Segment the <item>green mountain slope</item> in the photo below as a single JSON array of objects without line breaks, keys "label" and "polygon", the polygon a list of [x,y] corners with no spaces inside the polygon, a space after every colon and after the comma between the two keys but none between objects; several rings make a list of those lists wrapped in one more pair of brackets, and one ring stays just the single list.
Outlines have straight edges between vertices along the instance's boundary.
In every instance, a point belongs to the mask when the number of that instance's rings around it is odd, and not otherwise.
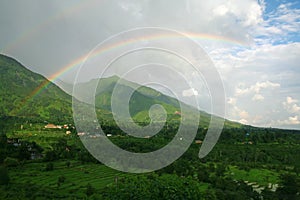
[{"label": "green mountain slope", "polygon": [[[174,122],[179,123],[181,116],[177,114],[180,110],[180,105],[177,99],[163,94],[154,89],[145,86],[141,86],[136,83],[128,81],[123,79],[119,85],[119,92],[117,96],[121,98],[116,99],[117,105],[124,105],[123,101],[126,94],[133,92],[129,102],[129,108],[130,114],[134,121],[139,122],[150,122],[149,114],[149,110],[152,105],[158,104],[163,106],[167,113],[167,121],[170,122],[170,121]],[[75,94],[77,98],[85,102],[90,103],[94,100],[89,97],[95,97],[95,105],[99,108],[106,111],[111,112],[111,96],[116,85],[120,78],[116,76],[106,78],[98,79],[94,79],[88,82],[84,83],[78,83],[76,86],[76,90]],[[210,121],[211,115],[203,111],[199,111],[195,108],[187,105],[183,103],[190,111],[191,116],[200,114],[200,125],[203,127],[207,127]],[[225,120],[225,125],[228,127],[233,127],[237,128],[243,126],[238,123]],[[98,86],[94,95],[90,88],[94,85],[98,85]],[[138,88],[136,90],[133,88]]]},{"label": "green mountain slope", "polygon": [[[29,70],[13,59],[4,55],[0,55],[0,118],[10,116],[15,117],[19,117],[27,119],[34,119],[38,121],[48,121],[54,123],[59,123],[72,121],[72,97],[57,86],[49,81],[43,76]],[[151,88],[139,85],[130,81],[122,80],[121,88],[119,96],[122,97],[117,100],[117,104],[122,105],[123,97],[130,92],[134,92],[129,103],[129,110],[132,118],[137,122],[150,122],[149,110],[152,105],[157,104],[162,105],[165,109],[167,113],[167,120],[178,123],[182,117],[176,112],[181,110],[178,100],[163,94]],[[104,78],[100,80],[95,79],[85,83],[80,83],[75,87],[78,87],[80,92],[76,98],[86,103],[90,103],[93,99],[87,97],[91,97],[89,87],[97,82],[99,82],[95,97],[98,117],[103,121],[110,122],[113,120],[111,110],[111,96],[119,77],[113,76],[114,77]],[[201,115],[200,125],[204,127],[208,126],[211,117],[208,113],[200,111],[190,106],[185,105],[190,111],[190,115]],[[225,124],[230,127],[239,127],[243,125],[234,122],[226,121]],[[136,91],[134,88],[138,88]]]},{"label": "green mountain slope", "polygon": [[[119,86],[118,100],[116,98],[116,105],[124,105],[123,101],[125,97],[128,93],[133,93],[130,99],[129,104],[129,109],[131,116],[135,121],[142,122],[149,122],[150,118],[148,112],[152,105],[157,104],[162,105],[165,109],[170,119],[175,116],[175,112],[180,110],[179,102],[175,99],[167,96],[151,88],[138,85],[138,84],[126,80],[122,80],[122,82]],[[111,97],[114,89],[119,79],[120,78],[116,76],[112,76],[114,77],[104,78],[99,80],[95,79],[90,81],[86,83],[81,83],[77,84],[78,90],[76,90],[77,98],[87,103],[91,103],[92,101],[91,97],[95,97],[95,101],[96,107],[107,111],[112,112],[111,107]],[[90,86],[98,84],[97,90],[95,95],[90,93],[91,91]],[[136,90],[133,88],[139,88]]]},{"label": "green mountain slope", "polygon": [[0,117],[7,116],[12,116],[30,119],[37,119],[40,121],[45,120],[54,122],[71,120],[71,96],[64,92],[54,84],[50,82],[44,77],[27,69],[15,60],[4,55],[0,55],[0,106]]}]

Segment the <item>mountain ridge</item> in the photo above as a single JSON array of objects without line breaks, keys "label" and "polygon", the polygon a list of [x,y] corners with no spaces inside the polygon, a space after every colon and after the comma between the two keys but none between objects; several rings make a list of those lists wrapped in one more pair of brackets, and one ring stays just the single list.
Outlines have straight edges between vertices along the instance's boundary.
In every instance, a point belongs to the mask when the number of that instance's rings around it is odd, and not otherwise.
[{"label": "mountain ridge", "polygon": [[[37,73],[32,72],[15,59],[4,55],[0,55],[0,80],[5,83],[0,86],[1,101],[0,110],[0,116],[10,116],[36,118],[46,121],[57,122],[72,120],[72,96],[63,91],[60,87],[53,83],[43,76]],[[163,106],[167,112],[168,120],[180,121],[180,110],[179,101],[158,91],[148,87],[139,85],[139,84],[122,79],[122,91],[124,96],[127,92],[133,92],[130,102],[130,114],[134,121],[139,122],[150,122],[149,110],[152,105],[159,104]],[[98,117],[107,120],[112,120],[111,105],[111,95],[115,85],[120,78],[116,76],[105,78],[99,80],[95,79],[85,83],[81,83],[77,87],[82,87],[81,91],[86,92],[91,91],[87,89],[89,85],[94,84],[95,81],[99,81],[101,86],[106,86],[101,88],[97,87],[96,96],[96,105],[98,113]],[[189,105],[192,113],[201,115],[200,125],[207,127],[209,123],[211,115],[205,112],[197,110]],[[241,124],[226,120],[225,123],[231,127],[240,127]],[[90,103],[93,99],[76,98],[86,103]],[[91,96],[83,93],[81,97]],[[136,86],[138,89],[133,91]]]}]

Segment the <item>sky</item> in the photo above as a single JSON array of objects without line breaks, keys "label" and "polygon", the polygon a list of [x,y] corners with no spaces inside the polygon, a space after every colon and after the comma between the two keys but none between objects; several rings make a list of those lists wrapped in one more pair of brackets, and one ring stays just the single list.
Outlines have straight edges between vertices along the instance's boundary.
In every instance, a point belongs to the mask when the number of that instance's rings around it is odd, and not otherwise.
[{"label": "sky", "polygon": [[[0,4],[0,53],[14,57],[31,70],[39,73],[50,79],[54,78],[68,82],[74,82],[80,63],[86,55],[100,43],[113,35],[132,29],[143,27],[160,27],[174,30],[191,35],[193,40],[202,47],[214,64],[222,80],[225,90],[226,118],[243,123],[256,126],[300,129],[300,2],[296,0],[215,0],[208,1],[188,0],[166,0],[162,1],[146,0],[86,0],[82,1],[40,0],[17,1],[13,0],[2,0]],[[189,102],[189,98],[196,97],[199,101],[199,107],[210,112],[209,88],[205,87],[205,78],[193,80],[194,74],[185,63],[178,67],[185,70],[194,87],[188,88],[181,88],[179,94],[185,102]],[[149,62],[150,55],[156,60],[160,55],[170,66],[180,62],[171,56],[146,52],[142,55],[132,55],[136,60],[129,57],[120,61],[117,65],[135,65]],[[59,73],[68,66],[74,66],[69,70]],[[93,78],[88,72],[84,79]],[[157,78],[162,74],[154,73],[152,77]],[[164,88],[154,87],[167,93]]]}]

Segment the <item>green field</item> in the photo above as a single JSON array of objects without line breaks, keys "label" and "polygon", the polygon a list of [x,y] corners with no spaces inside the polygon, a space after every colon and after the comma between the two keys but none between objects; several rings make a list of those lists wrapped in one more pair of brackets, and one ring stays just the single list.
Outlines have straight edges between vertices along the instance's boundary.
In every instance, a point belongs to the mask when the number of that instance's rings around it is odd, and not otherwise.
[{"label": "green field", "polygon": [[[41,163],[28,163],[23,165],[9,170],[10,182],[11,188],[22,187],[33,186],[46,193],[50,194],[54,193],[61,197],[70,197],[74,196],[74,198],[87,198],[86,191],[89,184],[94,189],[100,190],[104,188],[109,185],[116,184],[116,181],[123,177],[128,176],[135,176],[131,174],[126,174],[112,169],[100,164],[82,164],[76,161],[56,161],[52,163],[54,167],[50,172],[45,170],[48,163],[43,162]],[[13,191],[7,191],[2,193],[0,196],[1,200],[5,194],[7,196]],[[63,182],[58,183],[61,177],[63,177]],[[66,162],[70,162],[70,166],[67,166]],[[38,192],[37,190],[32,193]]]},{"label": "green field", "polygon": [[80,164],[80,162],[70,162],[69,168],[66,163],[68,161],[57,161],[53,162],[54,168],[52,171],[45,171],[47,163],[30,163],[20,167],[10,170],[10,174],[12,183],[31,183],[37,185],[41,187],[48,187],[54,189],[58,189],[57,181],[60,176],[65,176],[65,181],[59,188],[59,190],[64,191],[79,191],[84,190],[87,184],[91,184],[94,188],[102,188],[109,184],[114,184],[116,177],[128,176],[129,174],[119,172],[100,164]]},{"label": "green field", "polygon": [[237,168],[239,167],[236,166],[230,166],[229,168],[228,175],[232,176],[233,179],[247,181],[252,183],[256,183],[261,186],[268,186],[269,183],[274,184],[278,184],[280,179],[279,178],[280,173],[276,172],[266,169],[251,169],[248,171],[242,170]]}]

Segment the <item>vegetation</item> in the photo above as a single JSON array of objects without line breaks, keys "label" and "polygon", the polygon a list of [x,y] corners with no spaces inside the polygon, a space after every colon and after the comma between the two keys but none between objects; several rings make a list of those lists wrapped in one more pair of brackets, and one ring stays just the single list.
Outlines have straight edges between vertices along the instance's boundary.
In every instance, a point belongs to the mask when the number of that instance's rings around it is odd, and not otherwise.
[{"label": "vegetation", "polygon": [[0,88],[0,118],[7,118],[9,117],[13,120],[31,120],[59,122],[66,122],[71,120],[71,96],[68,95],[55,85],[39,74],[34,73],[27,69],[15,60],[4,55],[0,55],[0,79],[1,83]]},{"label": "vegetation", "polygon": [[[299,178],[296,166],[299,166],[300,138],[299,132],[274,129],[266,129],[253,129],[254,133],[247,137],[242,133],[249,131],[242,129],[225,129],[219,142],[210,154],[204,159],[200,160],[197,156],[199,149],[199,144],[194,143],[182,157],[167,167],[152,173],[138,175],[119,172],[106,167],[93,158],[83,147],[75,131],[70,135],[66,135],[64,130],[51,131],[42,129],[35,126],[36,130],[12,131],[7,138],[5,133],[1,135],[3,157],[1,175],[5,173],[8,180],[0,187],[2,198],[12,199],[19,198],[30,199],[37,198],[54,199],[58,198],[65,199],[73,198],[108,199],[159,199],[207,199],[262,199],[294,199],[299,198]],[[151,151],[167,144],[170,139],[166,129],[166,133],[147,139],[139,139],[127,136],[113,136],[109,138],[121,147],[134,152],[143,152]],[[40,149],[43,157],[33,160],[27,156],[28,147],[32,147],[32,139],[36,142],[34,148]],[[5,144],[5,140],[9,140],[11,136],[19,138],[21,143],[27,145],[20,154],[21,147],[9,143]],[[196,139],[202,139],[205,134],[205,129],[199,129]],[[271,134],[276,137],[265,138],[265,134]],[[48,144],[40,148],[39,144],[45,144],[45,136]],[[258,138],[254,143],[249,144],[250,139]],[[29,131],[34,137],[29,137]],[[16,190],[21,186],[23,190]]]},{"label": "vegetation", "polygon": [[[117,171],[107,167],[91,156],[83,146],[71,119],[71,97],[51,83],[36,95],[29,95],[36,89],[48,83],[44,77],[31,72],[12,59],[5,56],[0,56],[0,78],[1,82],[0,89],[0,164],[0,199],[210,199],[265,199],[300,199],[300,131],[253,127],[227,121],[219,142],[208,156],[203,159],[198,159],[198,154],[201,144],[194,142],[181,158],[177,160],[172,164],[155,172],[144,174],[130,174]],[[153,103],[160,103],[165,106],[168,113],[168,120],[163,129],[156,135],[150,138],[138,138],[130,137],[117,127],[113,121],[108,102],[111,89],[119,77],[112,77],[105,80],[103,91],[99,90],[97,96],[101,102],[98,106],[98,115],[101,126],[104,131],[112,135],[109,139],[121,148],[134,152],[148,152],[159,149],[169,143],[177,132],[180,116],[173,114],[177,109],[177,104],[175,100],[146,87],[142,88],[135,93],[131,103],[132,113],[136,121],[143,125],[148,124],[146,111]],[[210,115],[202,112],[203,116],[195,140],[202,142],[207,132],[206,126]],[[49,123],[66,126],[61,128],[49,129],[44,127]],[[125,82],[123,86],[126,91],[133,87],[132,82]],[[137,104],[141,99],[145,104]]]}]

